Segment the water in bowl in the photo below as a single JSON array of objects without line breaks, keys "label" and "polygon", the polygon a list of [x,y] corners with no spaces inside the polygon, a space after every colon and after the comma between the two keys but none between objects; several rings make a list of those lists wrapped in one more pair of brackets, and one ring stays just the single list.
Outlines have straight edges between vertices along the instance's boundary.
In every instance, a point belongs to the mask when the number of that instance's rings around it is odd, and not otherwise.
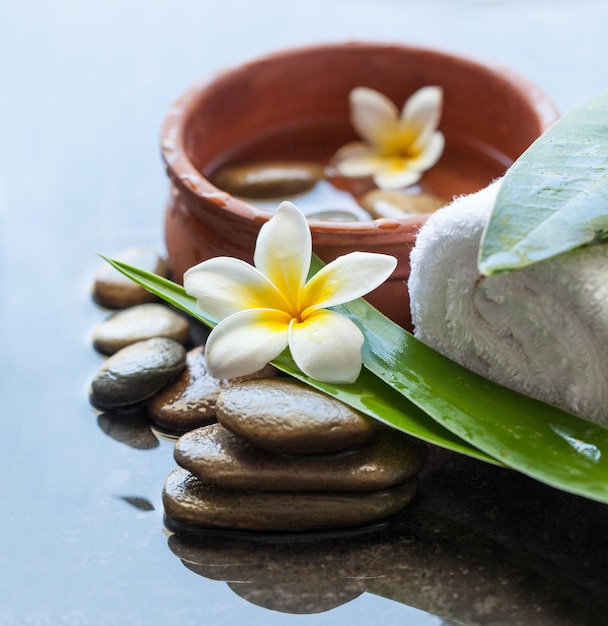
[{"label": "water in bowl", "polygon": [[[292,200],[309,219],[333,221],[348,221],[369,220],[379,217],[405,217],[431,211],[451,201],[453,197],[475,192],[503,174],[512,163],[512,159],[495,149],[468,136],[447,134],[445,151],[437,164],[425,173],[416,185],[397,191],[398,196],[405,197],[407,206],[409,200],[436,198],[432,208],[398,210],[386,213],[370,211],[369,192],[378,193],[371,178],[348,178],[338,175],[331,165],[331,160],[337,149],[346,143],[355,139],[343,125],[335,123],[314,126],[304,125],[257,137],[226,152],[207,167],[203,173],[221,188],[253,205],[273,212],[283,200]],[[292,171],[300,166],[321,172],[320,176],[303,187],[301,179],[291,188],[288,180],[284,186],[277,185],[267,197],[252,191],[249,196],[246,186],[227,184],[225,174],[236,167],[250,168],[254,172],[268,172],[270,167],[278,171],[282,163]],[[385,202],[393,205],[392,192],[387,194]]]}]

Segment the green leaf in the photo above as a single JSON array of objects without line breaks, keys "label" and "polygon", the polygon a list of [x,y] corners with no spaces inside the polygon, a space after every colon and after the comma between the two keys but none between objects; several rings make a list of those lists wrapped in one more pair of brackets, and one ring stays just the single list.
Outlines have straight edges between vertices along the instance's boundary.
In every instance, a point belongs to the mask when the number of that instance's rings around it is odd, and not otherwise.
[{"label": "green leaf", "polygon": [[506,173],[491,216],[481,241],[478,267],[483,275],[491,275],[522,268],[585,245],[604,243],[608,237],[608,90],[587,104],[566,115],[556,122],[521,155]]},{"label": "green leaf", "polygon": [[[417,406],[404,399],[401,395],[370,372],[364,369],[355,384],[347,385],[333,385],[320,382],[309,378],[300,371],[287,351],[272,362],[280,370],[370,416],[415,437],[444,448],[482,460],[489,463],[500,464],[491,457],[470,445],[431,418]],[[187,294],[182,287],[166,279],[116,260],[101,256],[109,263],[132,280],[167,302],[177,307],[194,318],[212,328],[216,325],[216,321],[204,315],[196,304],[196,300]],[[315,261],[315,270],[321,267],[320,261]]]},{"label": "green leaf", "polygon": [[184,288],[168,279],[135,267],[123,262],[100,255],[106,261],[116,269],[136,283],[143,287],[168,303],[178,308],[208,326],[212,328],[217,324],[217,321],[205,315],[196,305],[196,300],[185,292]]},{"label": "green leaf", "polygon": [[[300,372],[287,352],[272,362],[279,369],[389,425],[433,444],[495,464],[503,464],[554,487],[608,504],[608,429],[571,415],[561,410],[498,385],[449,360],[389,320],[365,301],[359,300],[334,308],[349,316],[361,329],[365,337],[363,357],[365,367],[356,383],[349,385],[331,385],[312,380]],[[194,300],[179,286],[167,280],[119,262],[106,259],[115,267],[147,289],[213,328],[215,322],[201,314]],[[321,262],[314,258],[313,271],[321,267]]]},{"label": "green leaf", "polygon": [[367,368],[453,433],[507,466],[551,486],[608,504],[608,429],[496,384],[463,367],[440,354],[386,318],[362,299],[335,308],[350,317],[361,329],[365,337],[362,360]]}]

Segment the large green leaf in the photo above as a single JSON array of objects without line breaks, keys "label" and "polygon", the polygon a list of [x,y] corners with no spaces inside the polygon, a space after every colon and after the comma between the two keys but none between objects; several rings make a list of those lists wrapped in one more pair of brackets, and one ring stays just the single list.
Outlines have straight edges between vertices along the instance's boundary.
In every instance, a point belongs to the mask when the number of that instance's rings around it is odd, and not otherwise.
[{"label": "large green leaf", "polygon": [[[356,382],[349,385],[333,385],[320,382],[305,376],[296,366],[288,351],[287,351],[272,362],[277,368],[286,373],[370,416],[415,437],[441,447],[491,463],[497,464],[501,463],[467,443],[430,417],[417,406],[404,398],[374,374],[364,369]],[[163,278],[119,261],[103,257],[108,262],[132,280],[206,325],[212,328],[216,325],[216,321],[204,315],[197,306],[195,299],[187,294],[181,286]],[[315,269],[321,267],[320,262],[315,262]]]},{"label": "large green leaf", "polygon": [[480,247],[479,268],[482,274],[491,275],[522,268],[584,245],[606,242],[608,234],[608,90],[587,104],[566,115],[556,122],[521,155],[506,173]]},{"label": "large green leaf", "polygon": [[512,468],[554,487],[608,504],[608,429],[496,384],[463,367],[438,353],[389,320],[362,299],[335,308],[350,317],[361,329],[365,337],[363,359],[366,367],[448,429],[472,445]]},{"label": "large green leaf", "polygon": [[[492,463],[505,465],[557,488],[608,504],[608,430],[602,427],[491,382],[441,355],[389,320],[365,301],[360,299],[335,308],[350,317],[361,329],[365,337],[363,357],[365,367],[356,383],[349,385],[332,385],[312,380],[301,373],[287,352],[272,362],[280,369],[377,419],[409,434],[440,446]],[[143,286],[208,325],[213,327],[214,321],[204,316],[183,288],[169,281],[119,262],[108,260],[112,265]],[[313,272],[322,265],[316,258],[313,262]]]}]

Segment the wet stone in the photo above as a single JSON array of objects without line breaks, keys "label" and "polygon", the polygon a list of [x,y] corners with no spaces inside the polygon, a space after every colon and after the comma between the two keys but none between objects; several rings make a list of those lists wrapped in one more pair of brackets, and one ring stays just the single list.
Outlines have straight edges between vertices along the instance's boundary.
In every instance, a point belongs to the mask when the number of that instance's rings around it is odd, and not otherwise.
[{"label": "wet stone", "polygon": [[154,511],[155,509],[154,505],[148,499],[138,496],[120,496],[120,499],[134,508],[139,511],[144,512]]},{"label": "wet stone", "polygon": [[186,366],[182,372],[171,384],[164,388],[151,398],[148,403],[148,409],[150,417],[156,424],[172,431],[184,432],[216,421],[216,415],[215,410],[217,398],[222,390],[238,382],[254,378],[266,378],[278,375],[274,366],[268,365],[258,372],[247,377],[236,379],[218,379],[211,376],[207,368],[203,345],[188,351],[186,362]]},{"label": "wet stone", "polygon": [[166,337],[183,344],[187,341],[189,334],[189,324],[186,318],[160,303],[148,303],[129,308],[115,313],[103,322],[94,330],[92,339],[95,349],[105,354],[112,354],[131,344],[155,337]]},{"label": "wet stone", "polygon": [[126,406],[145,401],[165,385],[172,381],[184,368],[186,359],[186,349],[179,343],[171,339],[163,338],[154,338],[129,345],[108,358],[92,379],[92,401],[98,406],[106,408]]},{"label": "wet stone", "polygon": [[276,379],[247,381],[224,390],[218,399],[216,407],[217,420],[225,427],[253,445],[273,452],[296,454],[311,454],[341,451],[360,446],[370,441],[375,430],[372,420],[334,399],[289,379]]},{"label": "wet stone", "polygon": [[269,161],[249,164],[226,166],[217,171],[213,176],[212,181],[219,188],[233,195],[257,199],[283,198],[310,190],[325,174],[322,166],[313,162],[287,161]]},{"label": "wet stone", "polygon": [[345,452],[313,455],[284,455],[265,451],[248,444],[218,424],[194,430],[182,436],[175,445],[174,457],[178,465],[188,470],[203,482],[227,490],[282,491],[352,491],[365,492],[381,490],[403,483],[417,475],[424,465],[427,454],[427,447],[395,430],[383,429],[378,431],[370,443],[357,449]]},{"label": "wet stone", "polygon": [[[93,299],[102,306],[113,309],[120,309],[158,300],[155,296],[129,279],[105,261],[95,276],[93,291]],[[121,252],[113,257],[115,259],[164,277],[168,276],[168,267],[165,259],[154,250],[146,247],[132,247]]]},{"label": "wet stone", "polygon": [[343,492],[268,492],[220,490],[205,484],[183,468],[175,468],[167,478],[163,491],[163,503],[166,515],[170,522],[185,529],[189,527],[218,528],[237,530],[272,531],[300,531],[339,528],[364,525],[382,520],[403,510],[413,498],[417,489],[417,479],[412,480],[393,488],[363,494]]},{"label": "wet stone", "polygon": [[432,213],[447,203],[447,201],[435,195],[426,193],[410,193],[375,189],[364,195],[361,201],[361,206],[365,209],[375,218],[401,218],[409,216]]}]

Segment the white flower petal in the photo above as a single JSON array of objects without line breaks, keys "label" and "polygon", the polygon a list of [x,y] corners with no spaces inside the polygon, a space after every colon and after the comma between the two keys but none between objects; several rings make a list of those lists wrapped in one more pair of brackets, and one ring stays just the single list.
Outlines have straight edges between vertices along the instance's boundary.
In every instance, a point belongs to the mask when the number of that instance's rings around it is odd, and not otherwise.
[{"label": "white flower petal", "polygon": [[252,266],[241,260],[229,257],[215,257],[190,268],[184,275],[184,288],[188,294],[196,298],[198,307],[207,315],[217,320],[221,320],[241,310],[256,308],[268,308],[285,309],[287,305],[281,295],[266,277]]},{"label": "white flower petal", "polygon": [[407,128],[409,136],[413,138],[412,149],[417,152],[422,149],[432,134],[438,127],[442,112],[443,90],[439,87],[429,86],[420,89],[411,96],[406,102],[403,108],[400,125]]},{"label": "white flower petal", "polygon": [[276,287],[291,304],[297,307],[297,301],[299,293],[305,282],[309,271],[312,251],[312,242],[309,226],[305,218],[295,205],[290,202],[282,202],[273,217],[263,225],[258,235],[254,258],[255,265]]},{"label": "white flower petal", "polygon": [[239,312],[225,319],[213,329],[207,340],[205,350],[206,363],[211,375],[216,378],[232,378],[249,375],[259,370],[276,357],[287,347],[290,316],[283,312],[269,309],[259,309]]},{"label": "white flower petal", "polygon": [[393,256],[375,253],[357,251],[338,257],[319,271],[307,284],[304,290],[303,306],[306,307],[302,314],[304,318],[313,310],[324,308],[351,301],[368,293],[384,282],[392,273],[396,267],[397,261]]},{"label": "white flower petal", "polygon": [[362,366],[361,349],[364,339],[360,329],[348,318],[333,311],[317,310],[302,323],[292,322],[289,331],[289,345],[292,356],[298,367],[307,375],[316,380],[337,384],[354,382],[358,376]]},{"label": "white flower petal", "polygon": [[435,165],[442,156],[445,144],[445,139],[443,133],[436,131],[429,139],[426,144],[418,155],[410,160],[410,167],[419,171],[424,171],[429,169]]},{"label": "white flower petal", "polygon": [[404,188],[414,184],[421,178],[422,174],[418,168],[414,168],[410,159],[393,159],[393,161],[385,160],[385,167],[376,173],[373,178],[374,182],[378,188],[385,190],[395,190]]},{"label": "white flower petal", "polygon": [[384,166],[385,160],[385,156],[374,148],[360,142],[348,144],[340,149],[334,157],[332,164],[341,175],[349,177],[360,177],[372,175]]},{"label": "white flower petal", "polygon": [[398,124],[399,112],[394,103],[382,93],[366,87],[359,87],[352,90],[350,94],[351,118],[351,123],[359,135],[370,144],[382,147],[395,132]]}]

